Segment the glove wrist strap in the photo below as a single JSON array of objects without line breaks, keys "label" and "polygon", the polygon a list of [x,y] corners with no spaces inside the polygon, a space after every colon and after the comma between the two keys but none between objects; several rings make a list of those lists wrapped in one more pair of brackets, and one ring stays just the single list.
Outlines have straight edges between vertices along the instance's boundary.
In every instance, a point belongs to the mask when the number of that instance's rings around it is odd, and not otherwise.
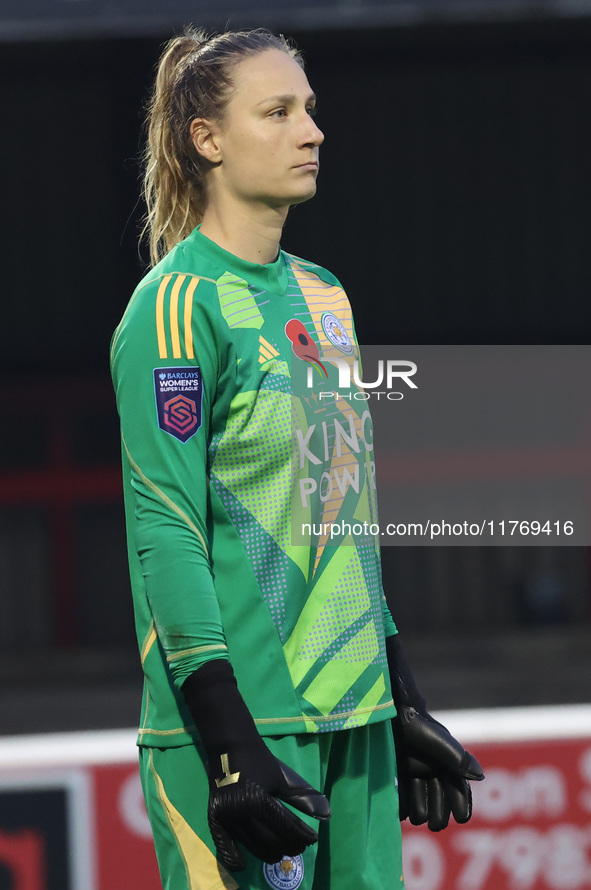
[{"label": "glove wrist strap", "polygon": [[420,715],[427,716],[427,707],[424,698],[420,695],[413,676],[404,654],[398,634],[386,638],[386,648],[390,678],[394,702],[397,708],[404,707],[413,707]]}]

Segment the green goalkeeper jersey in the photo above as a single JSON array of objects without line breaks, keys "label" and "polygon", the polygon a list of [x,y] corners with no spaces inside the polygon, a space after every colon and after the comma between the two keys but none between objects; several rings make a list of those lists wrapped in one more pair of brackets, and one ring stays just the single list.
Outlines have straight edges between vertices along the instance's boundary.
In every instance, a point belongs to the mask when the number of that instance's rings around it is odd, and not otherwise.
[{"label": "green goalkeeper jersey", "polygon": [[350,307],[340,283],[326,270],[281,252],[274,264],[260,265],[238,259],[195,230],[148,273],[135,291],[112,341],[111,362],[122,432],[123,474],[130,567],[137,633],[145,677],[139,743],[164,747],[190,743],[196,735],[180,690],[185,679],[211,657],[230,659],[242,694],[262,735],[344,729],[394,717],[384,644],[385,636],[396,632],[383,596],[378,543],[367,531],[376,518],[372,428],[367,403],[338,390],[339,370],[359,357]]}]

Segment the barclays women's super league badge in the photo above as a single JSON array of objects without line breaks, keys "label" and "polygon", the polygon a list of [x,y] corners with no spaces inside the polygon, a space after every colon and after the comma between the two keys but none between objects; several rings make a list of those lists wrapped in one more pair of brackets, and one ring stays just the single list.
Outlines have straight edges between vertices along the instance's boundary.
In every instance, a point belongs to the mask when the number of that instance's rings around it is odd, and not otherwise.
[{"label": "barclays women's super league badge", "polygon": [[273,888],[277,888],[277,890],[295,890],[301,885],[304,875],[304,865],[302,855],[298,855],[294,857],[284,856],[281,861],[273,864],[264,863],[263,868],[264,876],[268,884]]},{"label": "barclays women's super league badge", "polygon": [[198,367],[154,368],[154,383],[158,424],[160,429],[184,443],[195,435],[202,423],[202,396],[203,390],[201,372]]}]

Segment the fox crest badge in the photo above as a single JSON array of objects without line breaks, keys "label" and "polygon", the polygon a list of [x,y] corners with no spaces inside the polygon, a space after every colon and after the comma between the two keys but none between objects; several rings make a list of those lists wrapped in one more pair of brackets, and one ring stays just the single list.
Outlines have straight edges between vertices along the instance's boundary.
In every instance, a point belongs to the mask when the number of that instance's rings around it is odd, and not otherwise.
[{"label": "fox crest badge", "polygon": [[263,872],[268,885],[277,890],[297,890],[300,886],[303,880],[304,874],[304,865],[302,855],[298,855],[294,857],[283,856],[281,861],[273,864],[263,864]]}]

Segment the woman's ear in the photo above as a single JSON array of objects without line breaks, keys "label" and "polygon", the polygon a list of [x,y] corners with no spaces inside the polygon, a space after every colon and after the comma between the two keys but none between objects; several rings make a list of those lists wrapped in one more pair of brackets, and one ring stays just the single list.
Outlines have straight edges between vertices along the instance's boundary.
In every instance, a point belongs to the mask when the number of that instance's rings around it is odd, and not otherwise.
[{"label": "woman's ear", "polygon": [[217,127],[210,122],[202,118],[196,118],[191,122],[190,129],[190,135],[197,152],[201,156],[212,164],[218,164],[221,160],[221,150],[217,138]]}]

